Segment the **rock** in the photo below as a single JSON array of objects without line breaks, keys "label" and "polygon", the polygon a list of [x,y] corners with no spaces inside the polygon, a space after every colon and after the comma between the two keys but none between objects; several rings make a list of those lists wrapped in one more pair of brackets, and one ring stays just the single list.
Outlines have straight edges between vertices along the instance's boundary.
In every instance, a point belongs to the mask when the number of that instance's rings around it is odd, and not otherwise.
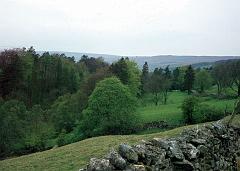
[{"label": "rock", "polygon": [[178,141],[171,141],[167,144],[170,146],[169,149],[170,155],[169,153],[170,158],[172,158],[174,160],[180,160],[180,161],[184,159],[184,156],[177,142]]},{"label": "rock", "polygon": [[195,159],[196,159],[199,153],[199,151],[196,147],[189,143],[188,143],[184,146],[184,150],[183,148],[182,150],[186,158],[190,160]]},{"label": "rock", "polygon": [[128,169],[125,170],[127,171],[146,171],[146,167],[143,165],[130,165]]},{"label": "rock", "polygon": [[111,165],[110,166],[110,161],[106,159],[101,159],[91,158],[90,161],[89,165],[87,167],[86,171],[112,171],[113,169]]},{"label": "rock", "polygon": [[153,145],[157,146],[166,150],[168,150],[170,146],[168,145],[168,141],[165,140],[160,138],[155,138],[151,141],[153,144]]},{"label": "rock", "polygon": [[200,152],[201,156],[203,156],[208,152],[208,148],[206,147],[207,146],[201,145],[197,147],[198,151]]},{"label": "rock", "polygon": [[167,159],[158,160],[154,166],[154,170],[158,170],[168,168],[170,168],[170,162],[171,162],[169,158]]},{"label": "rock", "polygon": [[109,157],[108,157],[110,161],[110,162],[115,168],[120,169],[125,169],[127,164],[126,163],[126,162],[117,152],[113,151],[111,153],[110,151]]},{"label": "rock", "polygon": [[206,140],[204,139],[193,139],[192,138],[191,143],[197,146],[200,145],[202,145],[206,144]]},{"label": "rock", "polygon": [[138,144],[140,145],[137,145],[133,147],[135,152],[136,152],[138,156],[140,159],[144,159],[146,156],[146,145],[142,144]]},{"label": "rock", "polygon": [[138,160],[138,155],[131,146],[130,146],[126,144],[121,144],[119,147],[119,152],[122,157],[126,158],[129,162],[136,163]]},{"label": "rock", "polygon": [[178,161],[173,163],[174,165],[174,170],[177,170],[190,171],[194,170],[194,167],[192,163],[186,160],[182,160],[184,161]]}]

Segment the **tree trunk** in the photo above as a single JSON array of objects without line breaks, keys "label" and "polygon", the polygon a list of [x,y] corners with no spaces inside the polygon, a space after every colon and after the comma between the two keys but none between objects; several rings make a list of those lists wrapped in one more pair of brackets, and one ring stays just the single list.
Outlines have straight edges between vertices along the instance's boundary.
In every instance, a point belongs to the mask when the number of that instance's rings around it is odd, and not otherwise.
[{"label": "tree trunk", "polygon": [[200,91],[201,95],[204,91],[204,87],[205,86],[201,85]]},{"label": "tree trunk", "polygon": [[158,103],[158,95],[159,94],[155,93],[155,104],[157,107]]},{"label": "tree trunk", "polygon": [[168,103],[167,102],[167,92],[168,94],[167,90],[165,91],[163,97],[164,95],[164,104]]}]

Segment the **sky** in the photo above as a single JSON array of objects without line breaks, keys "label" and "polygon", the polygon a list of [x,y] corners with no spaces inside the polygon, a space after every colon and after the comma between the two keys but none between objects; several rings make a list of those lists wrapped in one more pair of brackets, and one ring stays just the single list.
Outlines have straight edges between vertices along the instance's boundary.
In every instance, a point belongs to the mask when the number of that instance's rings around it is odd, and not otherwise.
[{"label": "sky", "polygon": [[145,55],[189,55],[240,55],[240,0],[0,0],[0,49],[34,46],[35,50],[56,51],[83,52],[130,56]]}]

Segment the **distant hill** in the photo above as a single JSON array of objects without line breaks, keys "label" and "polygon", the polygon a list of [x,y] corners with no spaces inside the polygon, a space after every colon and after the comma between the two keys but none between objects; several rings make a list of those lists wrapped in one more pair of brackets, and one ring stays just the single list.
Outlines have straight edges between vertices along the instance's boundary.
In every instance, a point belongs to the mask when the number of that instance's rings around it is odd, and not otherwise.
[{"label": "distant hill", "polygon": [[[196,67],[204,67],[211,66],[214,62],[218,61],[222,61],[232,59],[240,59],[240,56],[186,56],[166,55],[161,55],[157,56],[128,56],[128,57],[136,62],[140,68],[142,67],[145,61],[147,61],[149,66],[150,70],[152,70],[157,67],[165,67],[169,65],[170,68],[174,68],[174,67],[187,65],[192,64]],[[122,57],[122,56],[103,54],[87,53],[70,52],[54,51],[49,52],[52,53],[63,53],[67,56],[71,57],[74,56],[76,61],[77,61],[84,55],[86,55],[90,57],[103,57],[106,62],[111,63],[118,60],[118,59]],[[39,54],[43,53],[43,51],[38,51]]]}]

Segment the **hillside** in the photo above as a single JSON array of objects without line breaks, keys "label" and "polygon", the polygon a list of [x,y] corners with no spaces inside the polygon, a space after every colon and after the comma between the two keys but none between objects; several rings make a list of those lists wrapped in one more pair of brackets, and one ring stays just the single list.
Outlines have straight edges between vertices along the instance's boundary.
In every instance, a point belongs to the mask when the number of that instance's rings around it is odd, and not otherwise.
[{"label": "hillside", "polygon": [[182,130],[190,126],[186,126],[167,131],[158,133],[142,135],[126,135],[122,136],[120,135],[108,136],[104,136],[87,139],[76,143],[71,144],[61,147],[45,151],[23,156],[10,159],[5,159],[7,160],[0,161],[0,170],[20,170],[18,171],[25,170],[23,171],[32,170],[77,170],[82,167],[88,162],[90,158],[95,157],[101,157],[106,154],[111,148],[116,147],[120,144],[124,142],[132,144],[136,143],[142,140],[142,139],[146,140],[151,139],[155,137],[170,137],[178,135]]},{"label": "hillside", "polygon": [[[159,55],[155,56],[128,56],[128,57],[136,62],[140,68],[142,67],[146,60],[148,63],[149,67],[151,71],[155,69],[153,68],[160,67],[165,67],[169,65],[171,69],[172,68],[179,66],[189,65],[194,63],[196,67],[199,67],[208,66],[217,61],[219,61],[231,59],[239,59],[240,57],[240,56],[198,56],[178,55]],[[67,56],[71,57],[74,56],[77,61],[84,55],[86,55],[90,57],[103,57],[106,62],[111,63],[118,60],[118,59],[122,57],[123,56],[116,55],[102,54],[88,53],[72,52],[54,51],[50,51],[50,53],[63,53]],[[39,55],[43,53],[43,51],[38,51]]]},{"label": "hillside", "polygon": [[[87,139],[76,143],[71,144],[61,147],[45,151],[23,156],[10,159],[5,159],[7,160],[0,161],[0,166],[1,170],[20,170],[18,171],[25,170],[23,171],[32,170],[77,170],[82,167],[84,167],[91,157],[103,157],[108,151],[114,147],[116,147],[123,142],[131,144],[135,144],[142,140],[148,140],[153,138],[172,137],[180,134],[185,128],[195,127],[198,125],[187,126],[181,127],[168,131],[151,134],[139,135],[126,135],[122,136],[120,135],[108,136],[104,136]],[[240,127],[240,116],[238,115],[233,121],[232,125],[236,127]]]}]

